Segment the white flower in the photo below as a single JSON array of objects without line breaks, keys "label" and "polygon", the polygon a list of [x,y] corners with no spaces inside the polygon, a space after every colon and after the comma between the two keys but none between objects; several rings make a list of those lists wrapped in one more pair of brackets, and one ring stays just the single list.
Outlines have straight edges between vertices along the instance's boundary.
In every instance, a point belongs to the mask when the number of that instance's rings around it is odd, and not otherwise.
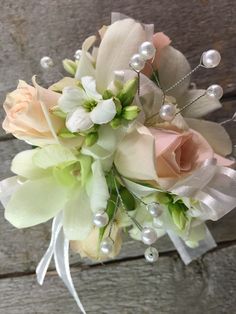
[{"label": "white flower", "polygon": [[[86,76],[81,78],[82,87],[66,87],[63,89],[63,93],[58,102],[58,104],[61,110],[68,114],[66,121],[66,126],[70,132],[78,132],[87,130],[95,124],[105,124],[111,121],[115,117],[116,113],[116,107],[113,99],[103,100],[102,95],[97,92],[96,88],[96,84],[94,78],[90,76]],[[86,104],[91,104],[91,111],[86,110]]]}]

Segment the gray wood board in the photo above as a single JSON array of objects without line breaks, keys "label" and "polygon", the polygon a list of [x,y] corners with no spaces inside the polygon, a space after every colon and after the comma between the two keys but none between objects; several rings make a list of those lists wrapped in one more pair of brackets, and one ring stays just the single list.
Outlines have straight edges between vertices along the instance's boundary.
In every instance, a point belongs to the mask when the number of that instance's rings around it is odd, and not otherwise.
[{"label": "gray wood board", "polygon": [[[61,65],[60,61],[67,57],[72,58],[75,50],[81,47],[81,43],[88,36],[95,33],[104,24],[109,24],[111,11],[119,11],[147,23],[154,23],[156,31],[164,31],[172,40],[172,44],[186,54],[192,66],[197,65],[202,52],[210,48],[218,49],[222,54],[223,61],[217,69],[202,69],[194,75],[193,79],[201,87],[207,87],[212,83],[221,84],[227,94],[231,93],[235,94],[236,81],[235,77],[236,64],[234,60],[234,52],[236,44],[236,32],[235,23],[236,7],[233,0],[220,1],[208,0],[189,0],[181,1],[171,0],[167,1],[161,0],[157,1],[143,0],[140,4],[135,0],[124,1],[120,0],[67,0],[36,1],[21,0],[17,1],[11,0],[1,0],[0,25],[0,103],[2,103],[8,91],[15,89],[19,78],[30,82],[33,75],[37,74],[39,80],[46,86],[60,78]],[[52,71],[43,72],[39,65],[40,58],[46,55],[51,56],[57,65]],[[3,118],[3,111],[0,109],[0,122]],[[4,132],[0,129],[0,134]]]},{"label": "gray wood board", "polygon": [[[159,262],[153,265],[146,263],[144,258],[117,263],[113,263],[103,266],[96,266],[84,268],[72,268],[72,275],[77,289],[88,314],[121,314],[154,314],[158,313],[165,314],[234,314],[236,306],[235,294],[236,286],[236,272],[235,268],[236,246],[232,246],[218,249],[208,254],[186,267],[181,261],[176,254],[164,255],[159,258]],[[30,275],[4,279],[0,280],[0,314],[39,314],[48,313],[52,314],[79,313],[75,303],[60,280],[54,272],[49,272],[43,287],[38,286],[34,276]]]}]

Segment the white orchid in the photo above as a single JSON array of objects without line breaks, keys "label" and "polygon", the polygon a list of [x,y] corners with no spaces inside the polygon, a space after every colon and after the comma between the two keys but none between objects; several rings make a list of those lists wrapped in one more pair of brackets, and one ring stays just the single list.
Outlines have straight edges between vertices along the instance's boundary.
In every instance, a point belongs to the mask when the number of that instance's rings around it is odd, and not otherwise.
[{"label": "white orchid", "polygon": [[101,94],[98,93],[96,89],[96,83],[94,78],[90,76],[85,76],[81,78],[82,87],[66,87],[63,89],[63,93],[58,102],[59,107],[63,112],[67,113],[66,126],[70,132],[77,132],[84,131],[89,129],[95,124],[105,124],[111,121],[115,117],[116,113],[116,106],[112,98],[104,100]]}]

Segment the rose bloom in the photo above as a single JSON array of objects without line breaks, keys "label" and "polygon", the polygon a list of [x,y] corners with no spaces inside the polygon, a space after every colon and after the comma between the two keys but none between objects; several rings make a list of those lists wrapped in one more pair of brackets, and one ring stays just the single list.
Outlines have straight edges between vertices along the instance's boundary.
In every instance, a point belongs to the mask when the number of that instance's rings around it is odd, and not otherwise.
[{"label": "rose bloom", "polygon": [[202,166],[207,159],[216,158],[218,165],[225,166],[231,166],[233,162],[219,155],[215,154],[212,148],[203,136],[199,133],[191,129],[184,131],[179,130],[176,128],[171,129],[159,128],[147,128],[143,126],[133,131],[125,137],[119,146],[115,158],[115,163],[118,170],[123,176],[136,180],[149,181],[155,181],[162,185],[166,186],[170,179],[178,179],[183,176],[191,174],[195,170]]},{"label": "rose bloom", "polygon": [[[23,81],[20,80],[16,90],[8,94],[3,106],[6,113],[6,117],[2,126],[7,133],[12,133],[15,137],[26,141],[34,145],[41,146],[45,144],[55,143],[55,138],[54,138],[47,121],[40,102],[42,101],[47,110],[56,105],[58,99],[60,94],[54,92],[38,86],[35,82],[36,88],[29,85]],[[60,120],[56,117],[53,116],[49,118],[52,120],[55,130],[61,126]]]}]

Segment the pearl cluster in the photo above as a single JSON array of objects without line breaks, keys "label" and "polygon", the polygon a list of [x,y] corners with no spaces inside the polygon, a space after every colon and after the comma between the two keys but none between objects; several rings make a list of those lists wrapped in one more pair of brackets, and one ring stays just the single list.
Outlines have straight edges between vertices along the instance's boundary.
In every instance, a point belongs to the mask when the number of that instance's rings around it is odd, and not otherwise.
[{"label": "pearl cluster", "polygon": [[148,41],[146,41],[142,43],[139,48],[139,53],[133,55],[130,60],[130,67],[137,72],[140,72],[144,67],[147,60],[151,59],[155,56],[156,50],[156,49],[152,43]]}]

